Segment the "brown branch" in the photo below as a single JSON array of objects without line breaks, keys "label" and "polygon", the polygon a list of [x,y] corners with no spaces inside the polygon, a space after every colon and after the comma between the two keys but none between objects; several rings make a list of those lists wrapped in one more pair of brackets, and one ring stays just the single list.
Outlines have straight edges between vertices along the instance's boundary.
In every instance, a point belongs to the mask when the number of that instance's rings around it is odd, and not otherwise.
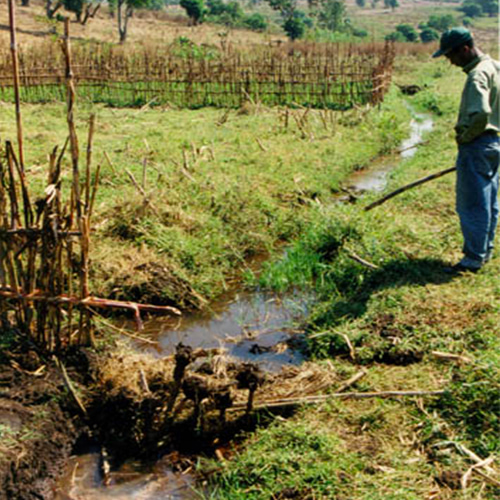
[{"label": "brown branch", "polygon": [[86,409],[75,390],[64,365],[56,356],[52,356],[60,372],[65,385],[81,412],[85,415],[88,413]]},{"label": "brown branch", "polygon": [[175,307],[167,306],[162,306],[147,304],[141,304],[133,302],[99,298],[91,296],[83,298],[83,299],[66,295],[52,296],[37,290],[29,294],[24,293],[21,291],[15,291],[9,287],[2,287],[0,290],[0,296],[10,299],[29,302],[34,301],[44,302],[50,304],[70,305],[74,307],[93,307],[107,309],[113,308],[133,310],[138,329],[142,330],[143,326],[140,314],[141,311],[159,313],[168,313],[180,316],[182,312]]},{"label": "brown branch", "polygon": [[456,167],[452,167],[428,176],[418,180],[399,188],[367,206],[364,209],[364,211],[369,211],[378,206],[384,203],[390,199],[408,190],[425,183],[438,178],[456,170]]},{"label": "brown branch", "polygon": [[[304,397],[286,398],[276,400],[262,401],[254,405],[253,409],[260,409],[293,406],[304,404],[320,404],[325,402],[332,398],[349,399],[385,398],[409,397],[428,396],[438,396],[445,393],[442,389],[437,391],[386,391],[380,392],[336,393],[325,395],[308,396]],[[246,410],[246,403],[241,403],[229,408],[228,411],[242,411]]]}]

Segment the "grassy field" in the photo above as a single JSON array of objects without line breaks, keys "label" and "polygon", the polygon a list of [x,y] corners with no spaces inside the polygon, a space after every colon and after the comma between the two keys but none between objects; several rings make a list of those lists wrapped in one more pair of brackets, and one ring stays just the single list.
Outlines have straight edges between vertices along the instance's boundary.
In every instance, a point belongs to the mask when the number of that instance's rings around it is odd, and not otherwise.
[{"label": "grassy field", "polygon": [[[158,291],[149,293],[149,298],[183,304],[194,293],[210,298],[222,290],[226,279],[250,256],[270,249],[279,241],[289,240],[303,228],[312,206],[339,190],[340,182],[349,171],[362,167],[375,157],[396,147],[406,132],[409,112],[393,93],[379,110],[359,109],[347,112],[269,109],[250,105],[239,110],[226,111],[210,109],[195,111],[164,109],[115,109],[98,106],[80,110],[79,130],[83,145],[87,117],[91,111],[97,113],[97,127],[94,162],[102,166],[101,185],[96,202],[96,243],[93,249],[94,284],[96,293],[107,295],[113,293],[144,300],[145,287],[155,288],[153,270],[159,266],[179,284],[174,290],[157,285]],[[65,116],[61,104],[40,106],[30,105],[24,108],[27,172],[33,183],[39,182],[39,190],[44,186],[47,144],[61,144],[65,136]],[[0,135],[7,138],[15,129],[13,108],[5,105],[0,122]],[[146,188],[147,202],[131,181],[130,174]],[[42,115],[46,126],[42,131],[39,126]]]}]

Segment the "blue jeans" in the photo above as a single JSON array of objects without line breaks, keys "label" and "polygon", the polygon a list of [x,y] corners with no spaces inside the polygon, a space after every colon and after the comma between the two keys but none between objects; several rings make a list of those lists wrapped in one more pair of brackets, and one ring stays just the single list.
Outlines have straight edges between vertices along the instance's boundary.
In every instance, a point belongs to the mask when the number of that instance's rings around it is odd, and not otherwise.
[{"label": "blue jeans", "polygon": [[500,152],[500,139],[494,135],[484,134],[470,143],[459,145],[457,161],[456,208],[460,221],[464,242],[463,252],[466,256],[478,261],[482,261],[492,252],[499,211],[498,199]]}]

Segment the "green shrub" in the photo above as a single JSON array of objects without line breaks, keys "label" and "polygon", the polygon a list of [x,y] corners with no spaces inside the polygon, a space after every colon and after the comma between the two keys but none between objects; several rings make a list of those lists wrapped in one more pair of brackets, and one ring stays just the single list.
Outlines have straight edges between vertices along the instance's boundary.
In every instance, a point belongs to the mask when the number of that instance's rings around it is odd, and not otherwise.
[{"label": "green shrub", "polygon": [[305,23],[303,19],[298,17],[290,17],[283,23],[283,28],[288,37],[292,40],[294,40],[302,38],[305,32],[306,27]]},{"label": "green shrub", "polygon": [[203,0],[180,0],[180,6],[185,9],[188,16],[192,21],[195,25],[201,23],[205,13],[205,9]]},{"label": "green shrub", "polygon": [[396,32],[398,32],[402,34],[407,42],[417,42],[419,37],[417,32],[414,27],[409,24],[399,24],[396,28]]},{"label": "green shrub", "polygon": [[420,40],[424,43],[430,43],[440,39],[439,32],[432,28],[429,27],[421,31],[420,36]]},{"label": "green shrub", "polygon": [[244,21],[244,25],[248,28],[254,31],[264,31],[268,28],[268,23],[266,19],[262,14],[258,13],[254,13],[245,17]]}]

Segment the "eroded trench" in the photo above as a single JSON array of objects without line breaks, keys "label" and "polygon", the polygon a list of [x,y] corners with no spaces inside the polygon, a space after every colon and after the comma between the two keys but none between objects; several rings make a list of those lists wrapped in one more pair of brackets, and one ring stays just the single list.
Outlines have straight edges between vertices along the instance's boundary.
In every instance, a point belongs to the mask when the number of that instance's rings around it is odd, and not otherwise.
[{"label": "eroded trench", "polygon": [[[309,306],[314,302],[314,296],[305,292],[295,292],[282,296],[260,290],[246,291],[240,285],[212,304],[208,310],[183,317],[177,322],[167,319],[152,319],[145,324],[144,335],[149,342],[131,341],[136,351],[150,354],[159,362],[167,357],[173,359],[179,342],[202,355],[192,362],[195,370],[203,372],[203,365],[214,361],[218,352],[225,351],[225,359],[231,360],[232,378],[241,377],[241,366],[257,366],[260,373],[272,380],[280,377],[289,378],[293,384],[293,376],[300,376],[301,367],[307,365],[303,333],[294,326],[307,316]],[[199,432],[199,423],[188,419],[181,425],[172,427],[171,434],[177,437],[166,447],[153,445],[154,453],[131,459],[126,457],[131,455],[122,449],[107,450],[99,439],[86,439],[77,445],[55,489],[55,500],[75,500],[138,499],[145,500],[202,498],[207,493],[206,484],[195,472],[195,459],[197,454],[204,453],[222,455],[228,450],[238,430],[251,429],[254,422],[243,413],[228,425],[227,421],[208,423],[216,429],[212,436]],[[399,162],[412,156],[425,133],[432,129],[433,123],[429,116],[415,113],[410,125],[411,135],[401,143],[399,154],[381,158],[367,169],[353,173],[345,184],[349,190],[358,193],[369,191],[381,191],[385,188],[388,176]],[[107,422],[109,430],[114,423]],[[119,432],[114,440],[121,439]]]}]

